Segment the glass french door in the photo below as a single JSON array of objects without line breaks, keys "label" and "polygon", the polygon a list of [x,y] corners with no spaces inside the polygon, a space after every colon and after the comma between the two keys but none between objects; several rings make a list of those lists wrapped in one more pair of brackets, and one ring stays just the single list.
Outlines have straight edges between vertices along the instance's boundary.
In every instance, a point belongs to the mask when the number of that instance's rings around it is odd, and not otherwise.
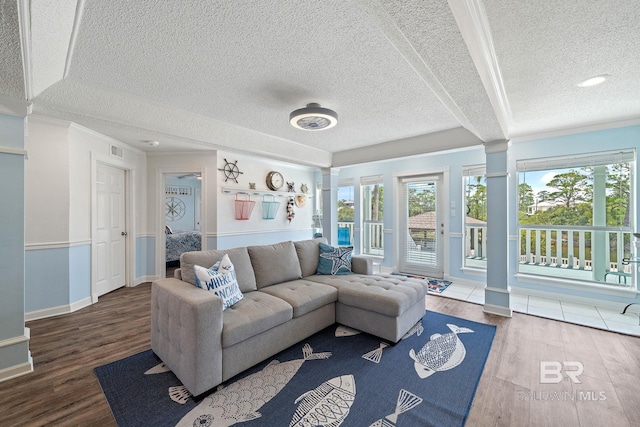
[{"label": "glass french door", "polygon": [[401,197],[399,229],[399,270],[403,273],[414,274],[436,278],[443,278],[443,270],[442,259],[444,235],[444,216],[441,212],[442,208],[441,197],[443,182],[443,175],[428,175],[401,179]]}]

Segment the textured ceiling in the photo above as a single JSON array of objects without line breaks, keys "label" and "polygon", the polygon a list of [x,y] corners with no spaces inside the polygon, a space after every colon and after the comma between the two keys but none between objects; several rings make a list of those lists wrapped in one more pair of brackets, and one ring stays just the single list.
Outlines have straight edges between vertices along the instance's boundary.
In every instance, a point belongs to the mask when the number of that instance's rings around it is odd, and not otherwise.
[{"label": "textured ceiling", "polygon": [[[636,0],[601,1],[431,0],[271,0],[239,1],[62,0],[56,1],[0,0],[2,25],[0,51],[0,100],[14,99],[31,101],[34,113],[74,122],[145,150],[237,150],[310,165],[333,166],[477,145],[487,141],[526,137],[592,125],[637,120],[640,116],[639,14]],[[339,113],[337,127],[322,132],[305,132],[289,126],[288,113],[314,101]],[[576,82],[600,73],[611,73],[611,79],[596,88],[578,88]],[[160,140],[160,147],[148,147],[146,140]]]}]

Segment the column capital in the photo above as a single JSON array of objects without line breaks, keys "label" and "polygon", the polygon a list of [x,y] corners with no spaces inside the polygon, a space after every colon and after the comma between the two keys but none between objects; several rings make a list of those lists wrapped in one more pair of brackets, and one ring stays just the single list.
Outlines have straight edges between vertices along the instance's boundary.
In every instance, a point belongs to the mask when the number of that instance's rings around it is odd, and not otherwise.
[{"label": "column capital", "polygon": [[321,173],[323,176],[330,175],[335,175],[335,176],[339,175],[340,168],[331,167],[327,167],[325,168],[321,168]]},{"label": "column capital", "polygon": [[490,141],[484,143],[485,150],[485,154],[491,154],[501,152],[506,152],[511,144],[511,140],[496,140]]}]

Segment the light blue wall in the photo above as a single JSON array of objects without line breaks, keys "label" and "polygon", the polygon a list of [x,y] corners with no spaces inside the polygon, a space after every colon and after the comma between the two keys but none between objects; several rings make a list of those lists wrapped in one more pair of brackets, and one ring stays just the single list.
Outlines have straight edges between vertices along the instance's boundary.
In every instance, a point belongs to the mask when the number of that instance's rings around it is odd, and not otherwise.
[{"label": "light blue wall", "polygon": [[91,245],[87,244],[83,245],[73,246],[69,248],[69,299],[70,303],[78,302],[91,297]]},{"label": "light blue wall", "polygon": [[91,248],[89,244],[75,246],[29,250],[25,251],[25,278],[26,312],[69,306],[74,303],[81,301],[91,296]]},{"label": "light blue wall", "polygon": [[155,245],[156,243],[155,236],[139,236],[136,240],[136,268],[135,273],[136,279],[155,275]]},{"label": "light blue wall", "polygon": [[69,289],[69,248],[55,248],[47,249],[29,250],[25,252],[25,263],[26,267],[25,274],[26,311],[28,312],[61,306],[68,305],[70,296]]},{"label": "light blue wall", "polygon": [[173,221],[166,219],[166,223],[174,232],[183,231],[191,231],[197,229],[195,222],[195,188],[201,188],[201,182],[196,179],[182,179],[172,176],[167,176],[164,183],[168,186],[188,187],[192,190],[190,195],[172,195],[165,194],[165,198],[172,197],[179,199],[185,204],[185,212],[183,217],[177,220]]},{"label": "light blue wall", "polygon": [[[25,160],[23,155],[0,152],[0,198],[2,205],[0,216],[0,269],[2,276],[0,280],[0,370],[31,364],[29,353],[29,343],[25,336],[24,307],[25,298],[24,293],[25,278],[24,247],[24,164]],[[24,119],[19,117],[0,115],[0,147],[8,149],[24,149]],[[4,340],[10,344],[1,344]]]}]

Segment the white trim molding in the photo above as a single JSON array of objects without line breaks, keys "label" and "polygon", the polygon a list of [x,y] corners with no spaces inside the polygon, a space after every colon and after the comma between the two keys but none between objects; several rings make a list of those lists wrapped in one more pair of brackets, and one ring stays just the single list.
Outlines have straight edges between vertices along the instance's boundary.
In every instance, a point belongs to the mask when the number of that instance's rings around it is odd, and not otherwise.
[{"label": "white trim molding", "polygon": [[83,299],[72,303],[44,309],[31,311],[25,313],[25,321],[29,321],[41,319],[56,316],[63,314],[68,314],[74,312],[78,310],[86,307],[97,301],[93,301],[91,297],[87,297]]},{"label": "white trim molding", "polygon": [[505,317],[512,317],[512,309],[508,307],[506,307],[490,304],[486,304],[485,302],[483,311],[486,313],[491,314],[497,315]]},{"label": "white trim molding", "polygon": [[[26,362],[0,369],[0,382],[1,382],[27,374],[33,372],[33,361],[29,350],[28,352],[28,358]],[[30,340],[30,329],[25,326],[23,335],[0,341],[0,348],[10,347],[16,345],[26,343],[27,347]]]},{"label": "white trim molding", "polygon": [[283,233],[306,232],[312,232],[313,228],[309,227],[310,228],[300,228],[296,229],[286,228],[282,228],[266,230],[243,230],[239,231],[219,232],[207,232],[206,235],[207,238],[211,237],[212,238],[223,237],[236,236],[251,235],[260,234]]},{"label": "white trim molding", "polygon": [[69,241],[53,242],[33,243],[25,244],[25,251],[43,250],[50,249],[67,248],[80,246],[91,245],[91,240],[84,240],[80,241]]},{"label": "white trim molding", "polygon": [[499,288],[491,286],[487,286],[484,288],[486,292],[487,291],[505,294],[510,294],[511,292],[511,288],[509,285],[506,289],[504,288]]},{"label": "white trim molding", "polygon": [[23,149],[13,148],[8,147],[0,146],[0,153],[5,154],[17,155],[27,157],[27,151]]}]

